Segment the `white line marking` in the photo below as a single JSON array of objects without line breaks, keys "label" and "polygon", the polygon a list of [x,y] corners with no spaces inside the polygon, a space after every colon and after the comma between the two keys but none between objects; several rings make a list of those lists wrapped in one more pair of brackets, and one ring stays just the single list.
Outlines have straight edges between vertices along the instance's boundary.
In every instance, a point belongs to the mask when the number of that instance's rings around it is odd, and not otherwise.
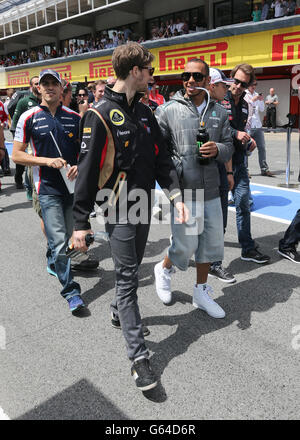
[{"label": "white line marking", "polygon": [[10,420],[10,418],[6,415],[1,407],[0,408],[0,420]]},{"label": "white line marking", "polygon": [[[286,224],[290,224],[292,222],[289,220],[283,219],[276,217],[274,217],[258,213],[254,212],[251,212],[251,216],[256,217],[262,218],[268,220],[274,221],[280,223]],[[228,207],[228,210],[231,211],[235,212],[235,207]]]},{"label": "white line marking", "polygon": [[[276,190],[280,190],[292,192],[298,193],[300,196],[300,191],[298,190],[287,188],[280,187],[276,187],[269,185],[259,184],[252,182],[250,184],[250,188],[252,185],[259,186],[269,188]],[[299,184],[300,186],[300,183]]]}]

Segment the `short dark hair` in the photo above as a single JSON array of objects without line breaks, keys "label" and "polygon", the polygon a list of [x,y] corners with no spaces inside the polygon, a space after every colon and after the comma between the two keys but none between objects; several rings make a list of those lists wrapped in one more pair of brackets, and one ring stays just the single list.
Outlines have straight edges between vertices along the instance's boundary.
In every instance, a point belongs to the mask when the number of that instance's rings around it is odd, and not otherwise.
[{"label": "short dark hair", "polygon": [[112,62],[117,78],[124,80],[128,77],[130,71],[134,66],[143,67],[152,62],[154,58],[153,54],[145,47],[135,42],[130,42],[130,43],[116,47],[113,53],[112,58]]},{"label": "short dark hair", "polygon": [[241,63],[243,64],[238,64],[238,65],[234,67],[230,74],[231,78],[235,78],[234,77],[238,70],[242,70],[244,74],[250,76],[250,80],[248,81],[248,85],[251,85],[255,79],[255,72],[253,66],[250,65],[245,63]]},{"label": "short dark hair", "polygon": [[33,81],[36,77],[38,79],[40,78],[36,75],[34,76],[30,79],[30,84],[31,88],[33,85]]},{"label": "short dark hair", "polygon": [[83,90],[86,96],[87,94],[88,96],[88,89],[87,88],[83,86],[84,87],[79,87],[77,91],[77,95],[78,95],[80,90]]},{"label": "short dark hair", "polygon": [[209,67],[207,63],[203,60],[199,58],[195,58],[188,60],[186,64],[192,63],[192,62],[196,63],[200,63],[204,65],[205,67],[205,72],[206,76],[209,76]]}]

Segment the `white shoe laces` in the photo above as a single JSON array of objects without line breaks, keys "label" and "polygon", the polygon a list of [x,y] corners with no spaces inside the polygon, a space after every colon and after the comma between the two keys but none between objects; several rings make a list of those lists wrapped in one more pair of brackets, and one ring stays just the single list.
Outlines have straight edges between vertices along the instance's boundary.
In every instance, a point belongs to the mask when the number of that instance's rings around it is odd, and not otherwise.
[{"label": "white shoe laces", "polygon": [[209,293],[213,293],[213,290],[211,286],[207,285],[206,284],[206,289],[204,290],[202,290],[201,294],[204,296],[205,300],[206,300],[211,303],[215,303],[215,302],[209,295]]},{"label": "white shoe laces", "polygon": [[161,278],[161,286],[164,290],[165,289],[169,290],[170,286],[171,276],[171,274],[175,273],[175,269],[172,265],[171,269],[163,268],[162,267]]}]

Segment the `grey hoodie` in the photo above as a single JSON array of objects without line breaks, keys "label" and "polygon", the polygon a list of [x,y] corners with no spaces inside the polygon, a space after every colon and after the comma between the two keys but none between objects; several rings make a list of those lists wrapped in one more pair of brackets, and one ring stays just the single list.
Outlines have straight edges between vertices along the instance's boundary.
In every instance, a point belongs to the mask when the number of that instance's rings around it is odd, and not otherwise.
[{"label": "grey hoodie", "polygon": [[181,189],[204,189],[204,196],[205,200],[209,200],[219,197],[219,189],[220,181],[217,161],[223,163],[231,159],[234,150],[228,116],[226,110],[219,104],[215,100],[211,100],[207,111],[204,118],[205,126],[209,134],[209,139],[217,144],[218,152],[216,159],[212,159],[208,165],[200,165],[196,140],[197,133],[200,126],[201,116],[198,112],[197,108],[190,99],[184,98],[184,90],[179,90],[170,101],[158,107],[155,114],[165,140],[172,154],[173,160],[175,164],[180,182]]}]

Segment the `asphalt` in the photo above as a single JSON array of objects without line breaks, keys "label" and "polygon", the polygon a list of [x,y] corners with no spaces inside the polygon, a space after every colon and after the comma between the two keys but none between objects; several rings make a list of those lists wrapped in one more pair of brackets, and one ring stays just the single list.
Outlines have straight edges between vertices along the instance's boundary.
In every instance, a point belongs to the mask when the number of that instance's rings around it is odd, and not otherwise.
[{"label": "asphalt", "polygon": [[[153,368],[160,377],[159,387],[150,392],[142,393],[137,389],[131,376],[122,333],[110,326],[109,304],[114,294],[114,272],[108,244],[93,244],[90,253],[100,259],[99,269],[93,272],[76,274],[75,279],[80,283],[84,299],[89,306],[85,314],[73,316],[59,293],[59,282],[46,273],[46,243],[41,231],[38,218],[28,202],[24,191],[16,191],[13,176],[2,178],[0,205],[5,211],[0,213],[1,225],[0,266],[1,270],[0,297],[0,413],[17,420],[31,419],[134,420],[299,419],[300,301],[299,266],[277,255],[278,242],[288,225],[252,215],[252,234],[263,250],[271,256],[271,263],[264,265],[241,261],[235,225],[235,213],[230,210],[225,241],[225,265],[238,278],[235,284],[225,284],[210,277],[209,282],[214,290],[213,298],[227,311],[224,319],[214,319],[192,306],[192,293],[195,271],[192,262],[187,272],[177,272],[173,279],[173,300],[171,306],[164,306],[155,294],[153,270],[155,264],[163,258],[169,242],[170,229],[168,225],[152,225],[144,259],[140,270],[139,301],[142,317],[152,333],[145,339],[150,350]],[[285,182],[286,149],[284,133],[267,133],[266,137],[267,145],[267,160],[276,177],[261,177],[256,152],[250,158],[250,171],[253,183],[275,186]],[[298,133],[292,133],[291,182],[297,182],[299,166]],[[97,220],[93,220],[94,230],[100,229]]]}]

